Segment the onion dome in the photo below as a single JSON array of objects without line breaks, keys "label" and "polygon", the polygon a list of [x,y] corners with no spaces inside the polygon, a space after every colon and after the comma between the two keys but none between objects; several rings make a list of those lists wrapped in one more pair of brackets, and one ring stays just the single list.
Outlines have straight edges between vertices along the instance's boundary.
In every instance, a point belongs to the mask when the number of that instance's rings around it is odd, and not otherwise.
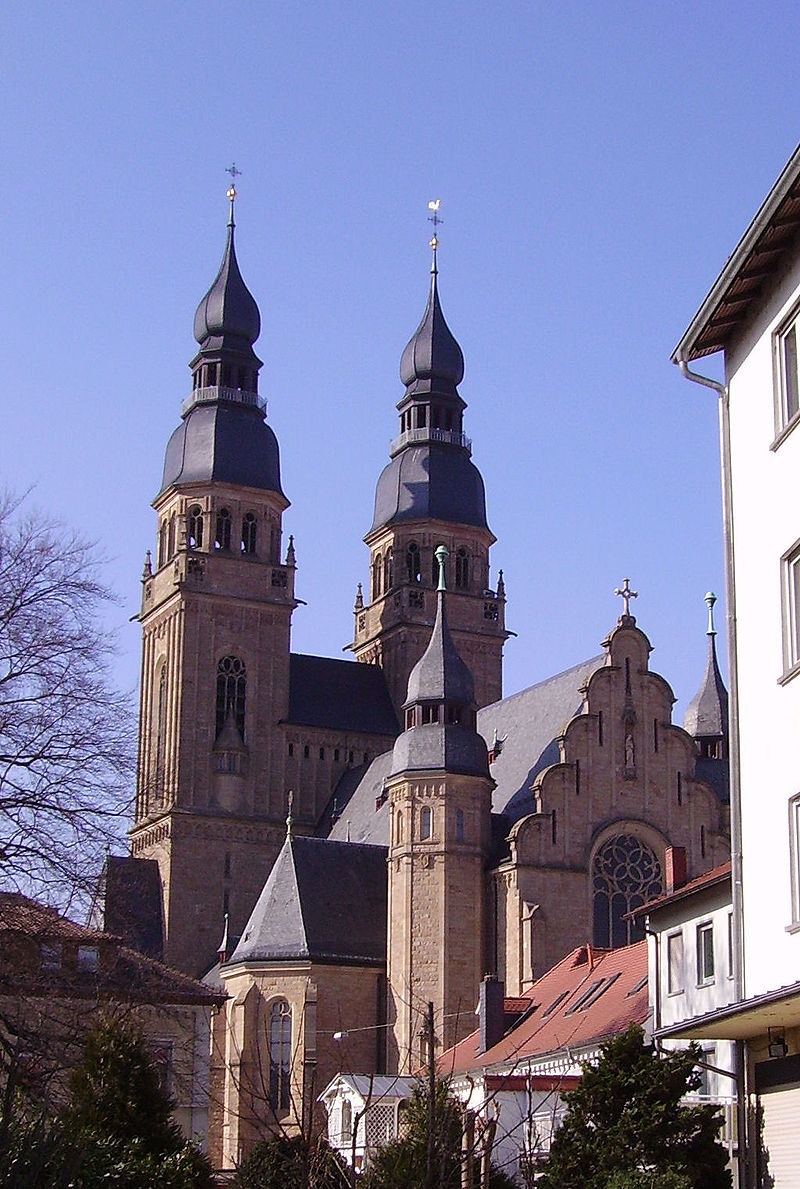
[{"label": "onion dome", "polygon": [[464,360],[462,350],[447,324],[442,311],[438,294],[438,270],[435,254],[431,272],[431,286],[427,305],[421,322],[406,346],[401,357],[400,375],[409,395],[413,393],[456,393],[456,389],[464,374]]},{"label": "onion dome", "polygon": [[684,726],[687,732],[697,740],[708,755],[708,745],[717,740],[726,740],[728,733],[728,694],[718,666],[715,643],[716,634],[713,618],[713,608],[717,597],[710,591],[704,598],[709,612],[707,665],[700,688],[688,707],[684,719]]},{"label": "onion dome", "polygon": [[256,302],[243,280],[236,256],[234,238],[233,200],[231,200],[227,242],[220,267],[215,280],[197,307],[194,322],[194,336],[202,350],[230,347],[240,350],[251,348],[259,336],[261,327],[260,313]]},{"label": "onion dome", "polygon": [[393,750],[392,773],[410,770],[439,770],[485,776],[489,776],[487,747],[483,738],[477,733],[473,677],[468,667],[458,654],[447,624],[445,598],[444,564],[449,552],[440,545],[436,552],[440,568],[436,619],[429,644],[409,676],[407,697],[404,705],[406,730],[398,737]]}]

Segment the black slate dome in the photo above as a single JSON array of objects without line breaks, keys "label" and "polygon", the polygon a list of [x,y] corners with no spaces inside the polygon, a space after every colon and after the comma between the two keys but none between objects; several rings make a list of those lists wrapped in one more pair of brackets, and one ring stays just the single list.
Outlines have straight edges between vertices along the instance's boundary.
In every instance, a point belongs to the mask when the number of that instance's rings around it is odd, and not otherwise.
[{"label": "black slate dome", "polygon": [[212,403],[195,405],[173,433],[167,445],[161,491],[171,486],[199,482],[219,481],[283,494],[280,479],[279,448],[277,438],[258,407],[235,405],[220,401]]},{"label": "black slate dome", "polygon": [[450,445],[431,442],[409,446],[396,455],[383,470],[377,482],[373,523],[369,533],[393,523],[429,518],[457,524],[487,528],[484,482],[466,450]]}]

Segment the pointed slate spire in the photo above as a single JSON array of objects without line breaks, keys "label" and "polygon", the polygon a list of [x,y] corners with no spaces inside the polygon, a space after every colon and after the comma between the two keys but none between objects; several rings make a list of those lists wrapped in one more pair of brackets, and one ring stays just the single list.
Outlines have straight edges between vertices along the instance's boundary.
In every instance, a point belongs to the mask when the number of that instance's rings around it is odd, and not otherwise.
[{"label": "pointed slate spire", "polygon": [[392,773],[422,769],[488,776],[488,755],[485,742],[476,730],[474,683],[470,670],[458,654],[448,626],[446,608],[445,564],[448,550],[441,544],[436,551],[439,568],[438,601],[436,618],[429,644],[409,676],[407,696],[404,707],[407,729],[398,737],[393,750]]},{"label": "pointed slate spire", "polygon": [[700,688],[688,707],[684,719],[684,727],[701,745],[727,739],[728,729],[728,694],[719,669],[716,652],[713,609],[717,600],[713,592],[708,592],[704,598],[708,611],[708,648],[706,669]]},{"label": "pointed slate spire", "polygon": [[433,392],[458,396],[456,390],[464,375],[464,360],[461,348],[448,326],[443,314],[438,293],[438,266],[434,252],[428,301],[420,324],[403,351],[400,367],[401,379],[407,390],[407,395]]},{"label": "pointed slate spire", "polygon": [[437,589],[437,615],[429,644],[409,676],[407,697],[404,708],[423,702],[441,701],[454,703],[466,707],[474,704],[474,684],[471,672],[457,652],[449,630],[446,614],[445,562],[449,554],[444,546],[440,544],[435,553],[439,566],[439,581]]},{"label": "pointed slate spire", "polygon": [[194,336],[203,352],[227,347],[246,352],[251,351],[261,329],[260,314],[257,303],[245,284],[240,271],[235,251],[234,232],[234,209],[235,189],[229,192],[230,208],[227,240],[219,270],[211,286],[199,304],[194,318]]}]

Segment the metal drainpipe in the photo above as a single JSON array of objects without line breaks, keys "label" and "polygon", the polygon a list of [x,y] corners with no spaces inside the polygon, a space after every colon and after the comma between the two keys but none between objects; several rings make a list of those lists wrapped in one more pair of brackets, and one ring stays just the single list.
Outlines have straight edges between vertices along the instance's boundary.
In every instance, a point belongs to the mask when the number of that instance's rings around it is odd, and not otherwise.
[{"label": "metal drainpipe", "polygon": [[[729,747],[731,850],[733,933],[733,972],[734,994],[737,1001],[744,997],[745,972],[742,888],[741,790],[739,762],[737,626],[735,583],[729,400],[728,386],[690,370],[687,359],[679,357],[676,361],[682,375],[688,380],[716,391],[719,397],[720,447],[721,456],[723,531],[727,613],[726,626],[730,686]],[[741,1189],[749,1183],[746,1160],[747,1142],[747,1103],[749,1095],[749,1081],[743,1041],[734,1041],[737,1068],[738,1182]]]}]

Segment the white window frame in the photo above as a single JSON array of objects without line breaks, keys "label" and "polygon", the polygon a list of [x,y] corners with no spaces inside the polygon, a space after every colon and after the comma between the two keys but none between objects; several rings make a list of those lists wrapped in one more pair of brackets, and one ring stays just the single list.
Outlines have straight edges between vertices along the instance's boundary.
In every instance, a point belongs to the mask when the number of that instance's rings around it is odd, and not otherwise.
[{"label": "white window frame", "polygon": [[800,539],[781,557],[781,567],[782,634],[784,679],[792,675],[800,669]]},{"label": "white window frame", "polygon": [[[714,934],[713,921],[708,920],[698,923],[696,929],[696,949],[697,971],[697,986],[706,986],[714,983],[716,976],[716,964],[714,946]],[[705,945],[703,940],[706,936],[710,936],[711,942],[710,950],[711,970],[707,969],[705,961]]]},{"label": "white window frame", "polygon": [[791,924],[789,928],[793,931],[800,930],[800,792],[791,797],[788,802],[789,824],[789,837],[791,892]]},{"label": "white window frame", "polygon": [[787,431],[800,421],[800,305],[796,304],[774,333],[773,340],[775,417],[776,446]]}]

